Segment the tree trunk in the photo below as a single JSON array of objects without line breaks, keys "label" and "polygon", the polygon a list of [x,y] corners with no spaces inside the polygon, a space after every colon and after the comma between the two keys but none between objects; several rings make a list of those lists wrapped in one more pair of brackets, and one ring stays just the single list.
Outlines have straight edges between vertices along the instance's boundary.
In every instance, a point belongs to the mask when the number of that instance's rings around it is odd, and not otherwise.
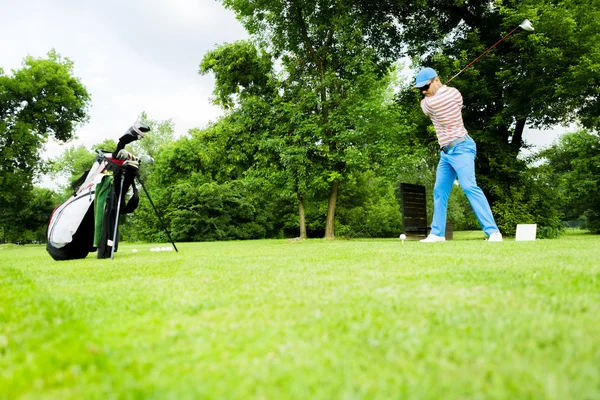
[{"label": "tree trunk", "polygon": [[299,239],[303,240],[307,238],[305,219],[305,213],[303,195],[300,193],[297,194],[298,200],[299,221],[300,229],[300,234]]},{"label": "tree trunk", "polygon": [[326,220],[325,239],[334,239],[335,237],[334,223],[335,211],[339,186],[339,180],[334,180],[331,184],[329,195],[327,216]]},{"label": "tree trunk", "polygon": [[514,152],[518,154],[522,146],[523,138],[523,133],[526,122],[526,117],[517,120],[516,125],[511,144],[511,146]]}]

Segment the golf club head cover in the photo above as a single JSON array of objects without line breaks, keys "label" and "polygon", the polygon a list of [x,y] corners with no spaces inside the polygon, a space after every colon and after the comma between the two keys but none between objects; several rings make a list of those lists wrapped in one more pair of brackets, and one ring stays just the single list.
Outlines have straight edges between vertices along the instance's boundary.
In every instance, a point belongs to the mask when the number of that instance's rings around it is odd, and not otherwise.
[{"label": "golf club head cover", "polygon": [[151,157],[147,155],[142,155],[138,157],[139,161],[150,165],[154,164],[154,159]]},{"label": "golf club head cover", "polygon": [[113,158],[118,158],[118,153],[128,144],[139,139],[143,138],[146,132],[150,131],[150,127],[146,124],[142,122],[138,119],[126,132],[119,140],[117,148],[113,154]]},{"label": "golf club head cover", "polygon": [[142,122],[138,119],[129,129],[127,132],[137,136],[137,140],[143,138],[145,133],[149,131],[150,131],[150,127],[146,124]]},{"label": "golf club head cover", "polygon": [[116,160],[117,159],[125,161],[130,160],[134,160],[137,158],[134,156],[128,151],[124,149],[121,149],[117,154]]},{"label": "golf club head cover", "polygon": [[139,162],[135,160],[126,160],[123,164],[124,166],[128,166],[134,168],[134,169],[138,169],[139,167]]}]

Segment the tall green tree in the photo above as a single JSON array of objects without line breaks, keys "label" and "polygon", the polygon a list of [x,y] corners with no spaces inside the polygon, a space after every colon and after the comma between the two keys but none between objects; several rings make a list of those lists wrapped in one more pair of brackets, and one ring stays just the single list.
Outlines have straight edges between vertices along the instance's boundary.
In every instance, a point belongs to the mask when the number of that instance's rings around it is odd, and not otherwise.
[{"label": "tall green tree", "polygon": [[[254,145],[246,147],[256,152],[247,154],[251,165],[244,178],[257,180],[265,188],[270,184],[279,188],[281,195],[296,199],[298,207],[300,238],[306,238],[305,200],[319,198],[318,192],[327,191],[333,179],[343,180],[352,169],[364,169],[380,154],[397,147],[390,143],[405,134],[396,108],[392,107],[392,84],[394,75],[380,75],[375,71],[376,65],[369,60],[361,60],[362,73],[346,84],[344,98],[329,115],[330,126],[338,126],[337,141],[337,153],[333,154],[320,133],[322,118],[319,112],[319,95],[299,80],[304,72],[297,62],[288,60],[282,62],[283,71],[279,75],[272,72],[268,53],[258,51],[252,43],[247,41],[223,45],[205,55],[200,68],[201,73],[214,72],[216,80],[215,102],[227,108],[235,106],[227,118],[230,127],[236,127],[238,135]],[[333,172],[331,158],[340,158],[344,168],[342,172]],[[334,215],[329,200],[329,212],[324,215]]]},{"label": "tall green tree", "polygon": [[[183,137],[167,146],[158,154],[155,166],[158,173],[149,175],[147,186],[156,205],[163,215],[164,220],[176,240],[217,240],[262,238],[272,233],[266,220],[267,194],[256,195],[259,191],[254,189],[244,178],[244,174],[250,167],[252,154],[257,153],[253,143],[246,137],[238,135],[239,129],[237,125],[239,115],[235,112],[204,130],[191,130],[189,137]],[[131,220],[136,229],[130,231],[129,239],[166,240],[163,236],[161,227],[153,211],[145,201],[141,201],[138,209]]]},{"label": "tall green tree", "polygon": [[[251,1],[247,0],[224,0],[223,4],[234,11],[251,35],[276,58],[281,61],[283,86],[293,93],[288,115],[301,116],[303,129],[294,129],[299,140],[293,139],[297,150],[301,144],[315,147],[314,158],[309,163],[324,171],[329,186],[328,207],[325,228],[325,238],[333,238],[336,202],[340,185],[348,173],[348,152],[354,147],[356,136],[355,122],[364,115],[349,115],[351,104],[361,109],[361,102],[358,96],[365,76],[385,76],[388,66],[397,58],[402,44],[397,40],[398,28],[393,15],[388,12],[389,7],[373,7],[369,2],[359,1],[352,2],[312,0],[292,0],[283,2],[274,0]],[[365,114],[371,111],[367,106],[360,110]]]},{"label": "tall green tree", "polygon": [[29,243],[33,241],[44,242],[49,219],[53,210],[59,202],[58,194],[50,189],[34,187],[32,190],[27,192],[21,200],[21,205],[11,217],[11,224],[4,225],[4,238],[9,241],[14,242],[20,241]]},{"label": "tall green tree", "polygon": [[562,135],[555,144],[539,153],[539,157],[543,162],[542,168],[549,168],[548,184],[554,188],[555,198],[559,204],[566,220],[576,220],[582,217],[587,219],[589,229],[594,233],[600,233],[600,136],[585,130],[580,130],[569,134]]},{"label": "tall green tree", "polygon": [[[594,0],[585,2],[574,0],[559,2],[548,0],[458,2],[451,0],[419,0],[410,4],[397,2],[399,23],[406,28],[404,39],[417,64],[435,67],[444,82],[515,27],[526,18],[531,20],[535,28],[533,33],[519,31],[503,42],[452,82],[462,92],[464,99],[464,120],[467,128],[478,144],[478,181],[495,202],[510,194],[512,188],[522,184],[520,172],[525,168],[524,162],[518,159],[519,151],[527,145],[522,138],[526,126],[541,128],[578,120],[592,129],[598,129],[600,82],[600,52],[596,49],[600,37],[600,1]],[[413,105],[418,108],[418,100],[413,96]],[[429,123],[426,119],[419,122],[424,127]]]},{"label": "tall green tree", "polygon": [[225,109],[231,109],[245,99],[253,98],[272,99],[275,95],[273,83],[273,68],[272,57],[264,50],[259,51],[251,41],[244,40],[229,44],[224,44],[205,54],[200,65],[199,71],[201,75],[210,72],[214,73],[216,85],[214,91],[214,103],[221,106]]},{"label": "tall green tree", "polygon": [[79,79],[73,76],[73,62],[51,50],[45,58],[34,58],[30,56],[24,59],[21,69],[12,71],[12,75],[7,75],[0,68],[0,225],[11,224],[11,219],[22,205],[22,200],[31,190],[34,176],[42,170],[41,152],[48,137],[53,137],[60,141],[65,142],[72,138],[76,127],[87,120],[87,110],[90,99],[88,92]]},{"label": "tall green tree", "polygon": [[[306,230],[304,198],[309,190],[308,154],[315,146],[309,142],[303,143],[301,130],[308,125],[303,122],[302,116],[294,115],[294,109],[286,101],[289,93],[274,76],[272,56],[263,50],[259,52],[251,41],[239,41],[235,43],[223,45],[205,55],[200,66],[200,73],[214,72],[216,82],[214,102],[227,109],[238,106],[224,122],[237,127],[241,136],[256,144],[256,152],[248,155],[253,161],[246,178],[263,187],[283,188],[282,196],[295,195],[298,201],[299,226],[300,238],[306,239]],[[277,94],[277,87],[281,88],[284,95]],[[292,96],[291,102],[299,100]],[[246,133],[251,133],[249,138]]]}]

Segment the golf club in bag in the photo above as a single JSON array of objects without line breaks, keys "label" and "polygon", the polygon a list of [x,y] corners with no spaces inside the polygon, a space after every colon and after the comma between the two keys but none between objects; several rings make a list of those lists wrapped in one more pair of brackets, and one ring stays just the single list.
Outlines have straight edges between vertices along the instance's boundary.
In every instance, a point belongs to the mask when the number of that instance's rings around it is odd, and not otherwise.
[{"label": "golf club in bag", "polygon": [[[124,149],[125,145],[141,138],[149,131],[149,127],[138,120],[120,139],[116,150],[112,153],[99,150],[94,165],[81,178],[72,185],[75,194],[55,209],[50,218],[47,235],[47,250],[54,260],[68,260],[85,258],[91,252],[98,250],[97,258],[113,258],[118,246],[118,224],[120,215],[131,213],[138,207],[139,197],[135,181],[141,184],[174,248],[178,251],[145,187],[139,179],[139,162],[154,162],[150,157],[137,158]],[[131,187],[133,194],[126,202],[126,194]]]},{"label": "golf club in bag", "polygon": [[445,83],[446,85],[448,84],[468,68],[477,62],[481,58],[485,55],[495,47],[514,33],[520,28],[526,31],[530,32],[534,32],[534,27],[528,19],[525,19],[523,22],[508,33],[497,42],[489,48],[476,58],[470,63],[462,69]]}]

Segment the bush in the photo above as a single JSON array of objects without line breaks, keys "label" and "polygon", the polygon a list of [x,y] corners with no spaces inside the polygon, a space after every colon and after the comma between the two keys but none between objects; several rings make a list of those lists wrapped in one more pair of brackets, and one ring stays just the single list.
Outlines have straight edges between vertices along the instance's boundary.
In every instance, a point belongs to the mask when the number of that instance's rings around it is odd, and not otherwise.
[{"label": "bush", "polygon": [[499,228],[505,236],[515,236],[517,224],[537,224],[537,238],[557,238],[563,230],[563,224],[561,220],[562,214],[560,210],[560,199],[549,186],[545,184],[544,180],[539,178],[536,169],[523,172],[522,183],[519,187],[512,187],[508,193],[504,193],[502,200],[496,202],[492,208]]},{"label": "bush", "polygon": [[336,236],[359,237],[396,237],[401,231],[401,219],[400,206],[396,198],[394,185],[383,178],[377,177],[373,171],[368,171],[354,177],[344,184],[339,196],[336,214]]}]

